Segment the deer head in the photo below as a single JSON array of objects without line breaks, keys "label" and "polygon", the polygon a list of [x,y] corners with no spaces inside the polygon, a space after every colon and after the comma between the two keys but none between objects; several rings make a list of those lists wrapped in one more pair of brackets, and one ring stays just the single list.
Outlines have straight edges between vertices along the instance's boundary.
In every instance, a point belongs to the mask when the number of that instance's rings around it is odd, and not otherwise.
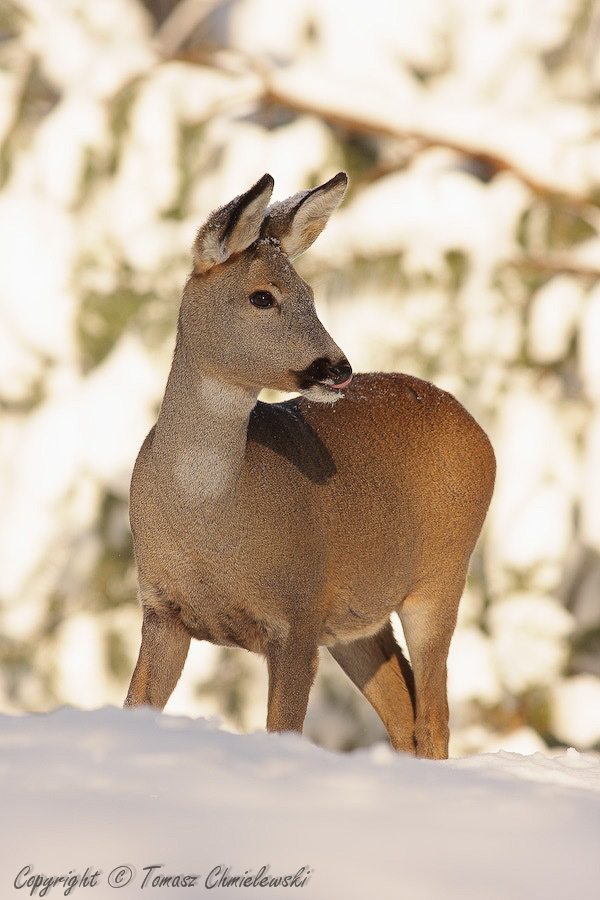
[{"label": "deer head", "polygon": [[213,213],[199,230],[193,248],[194,268],[185,288],[180,315],[178,336],[201,373],[256,392],[265,387],[287,391],[298,391],[315,400],[331,402],[340,396],[339,391],[351,381],[351,366],[317,317],[312,289],[298,275],[291,262],[309,247],[324,228],[331,214],[343,198],[347,184],[346,173],[340,173],[325,184],[299,193],[284,201],[268,206],[274,182],[267,173],[249,190]]}]

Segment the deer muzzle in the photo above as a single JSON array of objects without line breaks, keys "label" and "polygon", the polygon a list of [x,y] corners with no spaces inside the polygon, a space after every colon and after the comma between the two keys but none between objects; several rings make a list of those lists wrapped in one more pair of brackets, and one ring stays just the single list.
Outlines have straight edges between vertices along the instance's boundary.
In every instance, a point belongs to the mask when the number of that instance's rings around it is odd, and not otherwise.
[{"label": "deer muzzle", "polygon": [[339,390],[348,386],[352,379],[352,369],[347,359],[343,357],[335,362],[326,357],[320,357],[304,370],[294,373],[297,377],[300,389],[306,389],[313,385],[318,384],[331,389]]}]

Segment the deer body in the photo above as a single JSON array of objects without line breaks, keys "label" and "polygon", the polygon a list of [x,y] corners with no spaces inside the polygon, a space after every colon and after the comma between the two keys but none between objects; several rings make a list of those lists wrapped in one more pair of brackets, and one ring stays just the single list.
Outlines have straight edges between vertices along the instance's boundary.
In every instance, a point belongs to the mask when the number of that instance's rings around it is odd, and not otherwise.
[{"label": "deer body", "polygon": [[[272,181],[263,179],[248,193],[213,215],[196,240],[196,268],[184,293],[174,360],[159,418],[140,451],[133,474],[130,509],[144,618],[140,655],[126,703],[163,706],[180,676],[191,637],[258,652],[266,657],[269,669],[268,729],[301,731],[320,646],[326,646],[380,714],[396,748],[433,757],[447,756],[446,658],[471,555],[491,497],[495,469],[493,453],[486,436],[457,400],[430,384],[405,375],[357,375],[343,397],[330,404],[349,383],[351,368],[316,317],[310,291],[288,261],[318,234],[345,190],[345,175],[265,212]],[[256,402],[262,386],[301,391],[306,395],[277,405]],[[390,613],[401,615],[415,675],[392,637]],[[225,231],[243,246],[229,253],[221,245]],[[262,307],[266,295],[277,305]],[[215,243],[210,221],[220,234]]]}]

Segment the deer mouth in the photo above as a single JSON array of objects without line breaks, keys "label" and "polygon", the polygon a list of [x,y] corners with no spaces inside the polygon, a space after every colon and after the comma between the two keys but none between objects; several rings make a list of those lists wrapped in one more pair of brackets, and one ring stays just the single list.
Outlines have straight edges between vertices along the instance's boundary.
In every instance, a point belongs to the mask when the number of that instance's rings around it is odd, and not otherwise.
[{"label": "deer mouth", "polygon": [[298,390],[308,396],[315,396],[317,392],[325,391],[336,396],[340,396],[340,392],[349,385],[352,380],[353,375],[351,367],[345,359],[334,365],[328,359],[320,358],[314,362],[305,370],[293,373],[297,379]]},{"label": "deer mouth", "polygon": [[331,404],[344,397],[343,389],[349,385],[352,379],[352,375],[342,382],[336,383],[326,380],[314,380],[312,381],[304,380],[302,384],[298,389],[301,395],[312,401]]},{"label": "deer mouth", "polygon": [[345,396],[343,392],[348,386],[352,380],[352,373],[348,374],[345,372],[343,378],[325,377],[316,377],[309,375],[306,371],[301,373],[295,373],[298,385],[297,390],[305,397],[309,400],[324,403],[333,403]]},{"label": "deer mouth", "polygon": [[347,378],[341,382],[320,382],[324,385],[332,389],[337,391],[341,390],[346,387],[350,384],[353,378],[352,372]]}]

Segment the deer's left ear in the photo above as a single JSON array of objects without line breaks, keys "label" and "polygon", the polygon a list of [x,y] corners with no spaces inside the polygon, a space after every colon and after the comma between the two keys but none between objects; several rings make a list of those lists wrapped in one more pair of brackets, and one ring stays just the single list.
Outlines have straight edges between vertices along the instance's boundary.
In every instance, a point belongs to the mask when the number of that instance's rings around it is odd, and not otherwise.
[{"label": "deer's left ear", "polygon": [[278,240],[282,249],[291,260],[297,257],[309,247],[323,230],[329,218],[342,199],[346,191],[348,180],[346,173],[340,172],[327,182],[313,189],[300,192],[286,200],[272,204],[267,210],[262,231],[263,236],[272,237]]}]

